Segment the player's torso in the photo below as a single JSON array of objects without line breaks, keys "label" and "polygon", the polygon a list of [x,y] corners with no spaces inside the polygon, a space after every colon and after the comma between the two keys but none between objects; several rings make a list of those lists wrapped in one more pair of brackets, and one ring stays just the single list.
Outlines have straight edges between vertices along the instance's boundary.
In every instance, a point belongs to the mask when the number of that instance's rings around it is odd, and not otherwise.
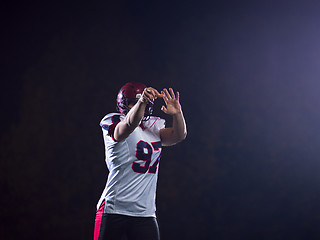
[{"label": "player's torso", "polygon": [[106,144],[106,160],[108,165],[109,171],[117,170],[117,169],[121,168],[122,170],[127,169],[130,165],[130,169],[135,173],[144,174],[148,172],[152,173],[156,173],[156,167],[157,159],[160,157],[162,148],[161,145],[160,133],[152,128],[155,123],[158,119],[152,119],[138,127],[124,140],[119,142],[115,142],[109,138],[105,140]]},{"label": "player's torso", "polygon": [[107,205],[109,202],[109,211],[121,213],[125,210],[125,214],[140,215],[137,213],[141,213],[151,212],[155,210],[154,204],[159,160],[160,160],[162,147],[161,148],[160,134],[156,126],[158,119],[152,118],[148,121],[143,123],[142,127],[138,127],[124,140],[119,142],[115,142],[109,138],[104,140],[106,141],[106,159],[109,171],[108,181],[106,191],[106,195]]}]

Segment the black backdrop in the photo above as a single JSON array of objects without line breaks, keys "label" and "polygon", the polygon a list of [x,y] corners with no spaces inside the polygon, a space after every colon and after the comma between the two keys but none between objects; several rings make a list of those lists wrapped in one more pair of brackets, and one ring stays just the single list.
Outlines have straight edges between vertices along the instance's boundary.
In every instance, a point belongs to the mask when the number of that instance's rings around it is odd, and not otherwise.
[{"label": "black backdrop", "polygon": [[[319,3],[304,1],[218,1],[122,1],[97,3],[81,2],[4,2],[1,9],[2,34],[1,41],[1,110],[1,160],[0,165],[1,191],[0,206],[1,216],[0,239],[92,239],[96,203],[103,189],[107,172],[104,162],[104,148],[99,122],[106,113],[114,111],[116,94],[120,87],[128,81],[141,81],[160,90],[165,87],[172,87],[181,92],[181,102],[188,127],[188,139],[174,147],[164,148],[158,183],[157,211],[162,239],[320,239],[319,140],[320,100],[319,93],[320,34]],[[160,110],[162,102],[157,102],[156,114],[169,120]]]}]

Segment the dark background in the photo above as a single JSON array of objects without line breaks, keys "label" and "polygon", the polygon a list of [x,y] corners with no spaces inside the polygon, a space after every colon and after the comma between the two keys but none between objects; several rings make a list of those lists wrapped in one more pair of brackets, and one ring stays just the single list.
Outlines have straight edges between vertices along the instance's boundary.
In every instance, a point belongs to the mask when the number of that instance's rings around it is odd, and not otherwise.
[{"label": "dark background", "polygon": [[[104,187],[107,171],[104,162],[104,147],[99,122],[104,115],[115,110],[115,98],[120,86],[129,81],[139,81],[156,88],[172,87],[181,92],[181,101],[188,128],[187,140],[177,145],[163,150],[158,185],[157,212],[162,239],[216,239],[220,240],[251,239],[320,239],[320,125],[320,97],[319,93],[320,59],[320,4],[313,1],[131,1],[120,0],[95,3],[76,1],[14,1],[1,2],[1,151],[0,174],[1,193],[0,202],[0,238],[5,240],[18,239],[92,239],[96,204]],[[167,119],[170,125],[170,119],[159,111],[162,103],[158,101],[156,114]]]}]

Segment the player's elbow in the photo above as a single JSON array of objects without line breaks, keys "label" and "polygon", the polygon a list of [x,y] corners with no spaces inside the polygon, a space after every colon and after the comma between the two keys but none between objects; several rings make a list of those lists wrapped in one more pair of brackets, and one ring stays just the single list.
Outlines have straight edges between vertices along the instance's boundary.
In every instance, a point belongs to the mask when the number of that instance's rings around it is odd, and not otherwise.
[{"label": "player's elbow", "polygon": [[187,129],[185,129],[183,135],[183,139],[181,140],[184,140],[187,136]]},{"label": "player's elbow", "polygon": [[186,140],[187,135],[187,131],[184,131],[179,137],[177,142],[180,142],[184,140],[185,138]]},{"label": "player's elbow", "polygon": [[179,142],[185,139],[186,139],[187,135],[187,129],[185,128],[184,127],[183,131],[179,132],[178,136],[178,140]]},{"label": "player's elbow", "polygon": [[177,134],[173,137],[170,145],[174,145],[182,141],[186,138],[187,134],[186,130],[185,132],[178,134]]}]

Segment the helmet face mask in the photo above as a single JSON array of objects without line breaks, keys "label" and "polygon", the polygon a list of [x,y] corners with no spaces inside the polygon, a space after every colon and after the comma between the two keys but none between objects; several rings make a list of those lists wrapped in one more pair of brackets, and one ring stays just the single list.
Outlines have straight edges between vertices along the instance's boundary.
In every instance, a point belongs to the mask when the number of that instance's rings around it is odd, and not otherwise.
[{"label": "helmet face mask", "polygon": [[[120,90],[117,96],[117,110],[122,114],[126,115],[130,109],[129,105],[134,105],[138,101],[146,87],[144,84],[135,82],[130,82],[126,84],[120,89]],[[153,109],[153,103],[148,103],[146,107],[145,113],[145,117],[152,115]]]}]

